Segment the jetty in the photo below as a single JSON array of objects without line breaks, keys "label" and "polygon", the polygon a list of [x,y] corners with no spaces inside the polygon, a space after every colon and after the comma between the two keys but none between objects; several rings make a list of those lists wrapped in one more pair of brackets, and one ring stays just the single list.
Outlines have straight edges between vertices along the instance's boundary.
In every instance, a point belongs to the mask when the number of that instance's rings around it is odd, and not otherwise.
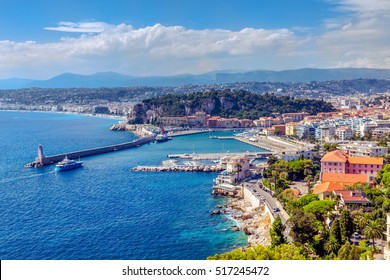
[{"label": "jetty", "polygon": [[219,172],[223,170],[220,166],[216,165],[210,165],[204,164],[206,165],[185,166],[180,165],[162,166],[139,166],[132,168],[132,171],[156,172],[209,172]]},{"label": "jetty", "polygon": [[172,132],[168,132],[168,136],[174,137],[190,135],[203,133],[207,133],[211,131],[207,130],[187,130],[185,131],[180,131]]},{"label": "jetty", "polygon": [[264,158],[274,154],[275,153],[271,152],[267,151],[268,152],[236,152],[230,153],[232,152],[220,153],[207,153],[199,154],[195,153],[189,154],[190,153],[182,154],[170,154],[166,156],[169,158],[190,159],[195,160],[218,160],[225,157],[239,156],[240,157],[247,156],[251,158]]},{"label": "jetty", "polygon": [[56,163],[62,161],[66,157],[69,159],[78,159],[84,157],[92,156],[107,153],[128,149],[140,146],[155,141],[154,135],[149,137],[143,137],[130,142],[95,148],[66,153],[49,156],[44,156],[42,145],[38,145],[38,155],[34,161],[25,165],[27,167],[39,167]]},{"label": "jetty", "polygon": [[233,136],[210,136],[209,139],[212,139],[225,140],[235,139],[235,137]]}]

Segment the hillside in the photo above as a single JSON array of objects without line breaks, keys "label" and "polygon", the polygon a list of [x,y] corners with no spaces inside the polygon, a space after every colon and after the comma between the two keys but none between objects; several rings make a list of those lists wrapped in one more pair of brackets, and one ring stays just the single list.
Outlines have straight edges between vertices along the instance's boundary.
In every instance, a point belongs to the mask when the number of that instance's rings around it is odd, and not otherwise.
[{"label": "hillside", "polygon": [[37,88],[87,88],[110,87],[154,86],[182,86],[191,84],[195,85],[252,82],[300,82],[323,81],[333,81],[357,79],[390,79],[390,70],[386,69],[350,68],[324,69],[304,68],[300,69],[277,71],[266,70],[250,71],[233,71],[221,70],[198,75],[188,74],[169,76],[146,76],[142,77],[130,76],[112,72],[104,72],[91,75],[82,75],[70,73],[65,73],[47,80],[8,79],[6,80],[0,80],[0,89]]},{"label": "hillside", "polygon": [[278,96],[268,93],[261,95],[242,90],[238,91],[224,90],[211,90],[199,93],[180,94],[167,94],[159,97],[148,99],[134,106],[133,114],[131,117],[133,122],[138,123],[147,122],[151,117],[166,116],[182,116],[191,115],[198,111],[202,111],[213,116],[219,116],[228,118],[235,117],[240,118],[257,119],[263,116],[270,116],[277,113],[300,112],[307,112],[313,114],[320,112],[327,112],[335,110],[330,104],[320,100],[293,98],[286,96]]}]

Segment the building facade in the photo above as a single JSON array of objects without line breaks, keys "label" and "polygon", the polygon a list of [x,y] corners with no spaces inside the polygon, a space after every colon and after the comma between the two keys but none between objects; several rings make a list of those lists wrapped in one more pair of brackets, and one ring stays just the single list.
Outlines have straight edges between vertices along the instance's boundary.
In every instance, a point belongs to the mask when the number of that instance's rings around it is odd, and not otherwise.
[{"label": "building facade", "polygon": [[383,169],[384,164],[383,162],[383,158],[375,157],[361,157],[351,156],[339,150],[338,150],[327,153],[321,160],[321,173],[330,173],[353,174],[366,174],[368,177],[368,182],[372,183],[379,170]]}]

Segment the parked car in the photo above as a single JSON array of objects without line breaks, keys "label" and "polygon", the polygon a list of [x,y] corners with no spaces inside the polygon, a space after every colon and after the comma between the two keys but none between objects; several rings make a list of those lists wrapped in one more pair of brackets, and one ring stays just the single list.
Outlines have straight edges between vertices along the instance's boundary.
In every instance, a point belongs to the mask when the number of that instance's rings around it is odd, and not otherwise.
[{"label": "parked car", "polygon": [[356,231],[353,235],[353,238],[357,239],[361,239],[361,237]]},{"label": "parked car", "polygon": [[275,207],[271,209],[273,210],[271,211],[275,212],[279,212],[281,210],[279,208]]}]

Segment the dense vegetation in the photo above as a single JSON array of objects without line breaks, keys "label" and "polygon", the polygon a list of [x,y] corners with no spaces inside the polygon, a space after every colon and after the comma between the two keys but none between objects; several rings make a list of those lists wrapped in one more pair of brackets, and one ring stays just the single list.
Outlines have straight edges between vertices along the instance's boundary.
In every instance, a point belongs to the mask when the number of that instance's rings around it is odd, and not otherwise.
[{"label": "dense vegetation", "polygon": [[320,100],[293,98],[286,96],[277,96],[271,93],[257,94],[242,90],[237,91],[225,90],[210,90],[200,93],[180,94],[168,94],[155,98],[144,100],[143,103],[146,108],[158,112],[160,116],[184,116],[192,114],[198,111],[203,111],[214,116],[218,116],[230,118],[232,117],[254,119],[264,116],[270,116],[276,113],[301,112],[307,112],[311,114],[315,114],[319,112],[327,112],[335,110],[330,104]]},{"label": "dense vegetation", "polygon": [[[320,201],[317,196],[310,193],[298,198],[288,185],[293,178],[309,180],[318,173],[318,163],[316,159],[312,160],[301,159],[289,162],[282,161],[271,157],[268,162],[269,166],[264,172],[266,177],[262,183],[272,190],[290,216],[287,225],[290,229],[289,234],[292,240],[292,244],[286,244],[286,236],[284,236],[284,226],[279,218],[276,218],[270,230],[271,240],[271,246],[267,247],[262,246],[246,249],[238,249],[225,254],[215,255],[208,259],[274,259],[278,258],[287,259],[331,259],[348,260],[373,259],[374,252],[379,252],[375,245],[375,240],[382,237],[386,222],[386,212],[390,212],[390,164],[385,165],[384,169],[378,172],[375,187],[365,184],[357,184],[347,188],[364,191],[372,203],[370,211],[365,212],[363,208],[353,210],[343,209],[335,212],[335,206],[338,198],[332,197]],[[359,245],[350,244],[355,232],[364,238],[352,240]]]}]

